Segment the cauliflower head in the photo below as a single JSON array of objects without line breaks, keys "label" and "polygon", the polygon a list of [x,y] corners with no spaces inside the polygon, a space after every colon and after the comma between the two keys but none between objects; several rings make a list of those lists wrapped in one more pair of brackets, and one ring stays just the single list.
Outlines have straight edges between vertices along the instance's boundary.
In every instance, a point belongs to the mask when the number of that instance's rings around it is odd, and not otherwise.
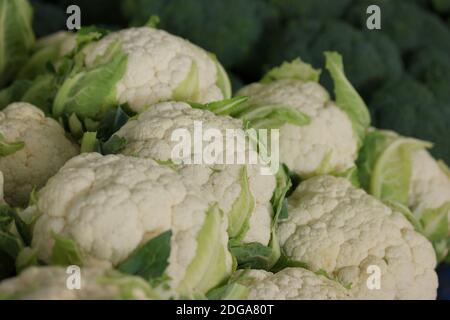
[{"label": "cauliflower head", "polygon": [[107,108],[125,103],[132,111],[139,112],[149,105],[162,101],[173,100],[179,100],[207,102],[231,97],[230,82],[225,71],[215,57],[202,49],[179,37],[170,34],[164,31],[148,27],[126,29],[111,33],[99,40],[87,44],[82,50],[84,65],[80,71],[66,79],[56,96],[52,112],[57,116],[74,113],[83,118],[99,119]]},{"label": "cauliflower head", "polygon": [[[113,270],[102,269],[98,268],[85,268],[72,271],[63,267],[51,266],[44,267],[30,267],[14,278],[8,279],[0,283],[0,300],[6,299],[37,300],[91,300],[114,299],[127,299],[140,300],[157,299],[158,295],[154,292],[148,283],[140,277],[125,275]],[[74,275],[74,271],[79,272],[81,289],[72,290],[68,289],[68,285],[71,275]]]},{"label": "cauliflower head", "polygon": [[432,144],[416,139],[401,136],[394,132],[383,130],[373,130],[367,134],[364,145],[357,161],[358,165],[361,184],[372,195],[397,207],[404,207],[400,210],[405,213],[419,232],[426,236],[433,243],[439,262],[447,256],[449,249],[448,239],[450,234],[450,180],[447,166],[442,162],[435,161],[427,150]]},{"label": "cauliflower head", "polygon": [[328,92],[317,82],[307,82],[291,79],[281,79],[267,84],[255,83],[245,87],[239,91],[236,95],[248,96],[250,105],[285,105],[305,114],[311,119],[310,123],[302,126],[287,123],[280,127],[280,140],[279,144],[280,156],[280,161],[284,163],[293,171],[302,177],[308,177],[319,173],[342,172],[353,166],[357,155],[357,141],[354,135],[351,122],[347,115],[330,100]]},{"label": "cauliflower head", "polygon": [[[69,160],[39,193],[34,215],[39,216],[34,226],[32,245],[37,251],[41,259],[48,263],[59,263],[58,256],[61,250],[61,244],[71,242],[79,249],[81,263],[86,266],[96,266],[115,267],[127,273],[149,272],[148,277],[167,278],[170,287],[175,293],[188,294],[192,292],[205,292],[223,281],[231,272],[232,260],[227,248],[227,220],[210,199],[191,183],[193,177],[182,171],[178,172],[172,168],[161,165],[152,160],[120,155],[103,156],[96,153],[86,153]],[[136,269],[136,265],[142,266]]]},{"label": "cauliflower head", "polygon": [[304,263],[313,271],[324,271],[343,284],[351,286],[351,296],[356,299],[435,299],[438,282],[434,269],[436,265],[436,258],[432,245],[426,238],[419,234],[401,213],[392,209],[360,189],[354,188],[346,179],[329,176],[318,176],[302,182],[289,199],[289,218],[280,222],[278,229],[279,240],[284,254],[290,259]]},{"label": "cauliflower head", "polygon": [[241,284],[248,288],[248,300],[342,300],[350,298],[349,290],[345,289],[342,285],[335,281],[330,280],[323,276],[318,275],[308,270],[301,268],[287,268],[275,273],[273,273],[262,270],[249,269],[245,270],[239,270],[233,274],[231,281]]},{"label": "cauliflower head", "polygon": [[22,206],[27,204],[32,189],[42,187],[51,176],[69,159],[79,153],[79,147],[66,137],[64,130],[54,119],[46,117],[41,110],[28,103],[13,103],[0,112],[0,131],[3,148],[2,156],[0,158],[0,169],[3,173],[5,182],[4,188],[5,200],[12,206]]},{"label": "cauliflower head", "polygon": [[279,129],[280,139],[279,138],[280,160],[302,179],[319,174],[332,174],[351,177],[355,170],[354,163],[370,123],[370,115],[364,102],[345,76],[342,58],[337,52],[325,52],[326,66],[334,82],[335,102],[331,102],[327,91],[318,83],[321,71],[313,68],[299,59],[290,62],[286,62],[268,72],[260,81],[243,88],[236,94],[250,97],[245,107],[237,109],[230,108],[228,114],[243,119],[250,126],[256,128]]},{"label": "cauliflower head", "polygon": [[[229,227],[228,231],[231,238],[241,238],[245,243],[256,242],[267,245],[271,237],[272,209],[270,201],[276,186],[275,176],[271,175],[261,175],[259,165],[222,164],[227,152],[231,151],[237,157],[243,152],[243,156],[248,156],[248,152],[256,153],[246,143],[245,150],[227,148],[224,140],[224,149],[216,153],[211,164],[188,164],[183,160],[180,171],[188,172],[197,185],[201,186],[205,194],[211,194],[220,207],[229,217]],[[219,130],[224,138],[227,134],[226,130],[239,129],[236,133],[244,139],[245,135],[241,120],[223,116],[218,116],[206,110],[192,108],[189,104],[181,102],[164,102],[152,106],[127,123],[116,134],[126,139],[128,145],[120,152],[124,155],[156,159],[164,162],[171,161],[173,149],[181,142],[171,138],[175,130],[186,130],[193,138],[195,134],[195,123],[201,122],[203,133],[210,129]],[[191,161],[197,155],[201,156],[205,149],[195,149],[193,140],[189,157]]]}]

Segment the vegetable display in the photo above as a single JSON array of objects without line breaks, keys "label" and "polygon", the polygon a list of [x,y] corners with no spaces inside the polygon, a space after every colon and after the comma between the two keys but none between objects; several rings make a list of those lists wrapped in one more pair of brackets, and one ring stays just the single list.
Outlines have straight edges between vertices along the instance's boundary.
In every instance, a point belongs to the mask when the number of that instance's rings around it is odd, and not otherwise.
[{"label": "vegetable display", "polygon": [[[0,0],[0,300],[166,300],[208,299],[213,300],[435,300],[446,285],[438,270],[450,262],[450,93],[450,30],[445,21],[450,15],[449,1],[283,0],[175,0],[77,1],[82,13],[82,27],[76,31],[65,29],[67,0]],[[366,29],[367,5],[378,5],[382,11],[381,30]]]}]

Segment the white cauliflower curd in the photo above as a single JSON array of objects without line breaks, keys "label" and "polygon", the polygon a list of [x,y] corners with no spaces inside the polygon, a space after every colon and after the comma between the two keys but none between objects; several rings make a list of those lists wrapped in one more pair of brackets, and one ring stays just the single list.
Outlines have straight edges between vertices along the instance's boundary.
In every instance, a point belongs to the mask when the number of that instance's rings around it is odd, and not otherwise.
[{"label": "white cauliflower curd", "polygon": [[[178,172],[172,168],[157,164],[154,160],[118,155],[103,156],[96,153],[85,153],[70,160],[46,185],[39,193],[35,209],[38,218],[34,228],[32,244],[43,261],[53,263],[59,253],[55,248],[61,236],[74,243],[81,253],[83,266],[113,266],[124,272],[149,272],[149,276],[168,280],[170,288],[180,294],[203,293],[222,282],[231,272],[232,260],[227,248],[227,222],[222,213],[207,195],[203,193],[190,182],[194,178],[185,172]],[[142,266],[136,269],[136,265]]]},{"label": "white cauliflower curd", "polygon": [[[227,148],[224,140],[224,148],[218,152],[210,165],[204,164],[183,164],[181,170],[189,173],[197,185],[201,186],[205,194],[211,194],[220,207],[229,217],[229,233],[232,238],[239,237],[245,242],[258,242],[264,245],[268,245],[271,234],[271,221],[273,213],[270,201],[276,186],[275,176],[271,175],[262,175],[260,171],[260,165],[222,164],[221,159],[225,161],[226,153],[231,151],[235,156],[243,152],[246,158],[249,152],[254,152],[247,143],[243,150]],[[131,120],[118,131],[117,135],[126,139],[128,143],[120,153],[131,156],[156,159],[160,161],[172,161],[172,152],[181,141],[171,138],[175,130],[185,130],[194,138],[195,125],[201,123],[203,132],[213,129],[219,131],[225,139],[227,130],[239,130],[234,132],[244,138],[245,134],[242,128],[242,121],[231,117],[217,116],[206,110],[195,109],[186,103],[178,102],[164,102],[152,106]],[[192,139],[191,160],[197,155],[202,156],[205,149],[194,148],[194,142]]]},{"label": "white cauliflower curd", "polygon": [[[434,269],[436,265],[436,258],[432,245],[426,238],[419,234],[401,213],[393,210],[361,189],[354,188],[346,179],[329,176],[318,176],[302,182],[289,199],[289,218],[280,222],[278,229],[279,240],[284,254],[289,258],[307,264],[312,271],[323,270],[343,284],[351,286],[351,296],[356,299],[435,299],[438,282]],[[379,282],[380,286],[376,286],[376,278],[380,275]]]},{"label": "white cauliflower curd", "polygon": [[239,270],[232,276],[231,281],[241,284],[248,288],[248,294],[247,299],[252,300],[342,300],[349,299],[350,295],[349,290],[345,288],[337,282],[333,281],[302,268],[287,268],[275,273],[273,273],[262,270],[256,270],[252,269],[246,270]]}]

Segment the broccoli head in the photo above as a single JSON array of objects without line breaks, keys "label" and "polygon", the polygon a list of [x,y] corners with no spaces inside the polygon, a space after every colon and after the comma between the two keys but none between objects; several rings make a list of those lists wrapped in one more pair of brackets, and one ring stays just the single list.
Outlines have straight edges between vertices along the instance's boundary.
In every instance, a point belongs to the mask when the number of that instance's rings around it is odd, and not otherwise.
[{"label": "broccoli head", "polygon": [[[412,1],[395,0],[359,0],[352,6],[347,15],[349,20],[356,25],[367,32],[373,32],[382,33],[390,37],[399,47],[403,53],[409,53],[424,47],[434,47],[448,53],[450,50],[450,30],[439,17],[428,12],[423,8],[417,5]],[[367,30],[366,25],[367,15],[366,10],[369,5],[378,5],[381,9],[381,29],[376,31],[372,30]]]},{"label": "broccoli head", "polygon": [[416,79],[426,85],[440,101],[446,102],[450,102],[450,57],[448,54],[434,48],[424,48],[415,53],[410,60],[408,70]]},{"label": "broccoli head", "polygon": [[151,15],[157,15],[161,18],[158,27],[185,38],[216,54],[223,65],[228,68],[244,64],[252,60],[255,53],[254,49],[263,34],[266,27],[270,27],[272,19],[277,19],[277,10],[265,0],[229,0],[225,1],[221,0],[126,0],[124,4],[124,12],[131,20],[132,25],[141,25],[146,23]]},{"label": "broccoli head", "polygon": [[369,104],[372,114],[372,118],[375,126],[382,129],[389,129],[394,130],[402,135],[414,137],[432,142],[436,146],[431,150],[435,157],[440,158],[450,164],[450,148],[448,142],[448,137],[450,137],[450,102],[441,101],[425,86],[410,76],[406,75],[400,79],[388,83],[376,92],[373,96]]},{"label": "broccoli head", "polygon": [[[312,64],[318,68],[323,68],[324,63],[323,56],[323,51],[336,51],[343,55],[347,75],[354,86],[364,95],[388,80],[399,78],[403,71],[403,66],[399,51],[390,39],[379,33],[363,33],[345,22],[331,20],[324,22],[303,19],[290,21],[285,28],[269,41],[267,48],[267,56],[266,61],[267,67],[273,67],[286,60],[290,60],[300,56],[304,61]],[[322,82],[327,89],[332,89],[332,82],[328,76],[324,75]]]},{"label": "broccoli head", "polygon": [[309,18],[313,17],[316,19],[324,19],[337,18],[343,15],[345,10],[352,0],[324,0],[320,1],[314,0],[271,0],[280,10],[283,16],[287,18],[302,18],[304,17]]}]

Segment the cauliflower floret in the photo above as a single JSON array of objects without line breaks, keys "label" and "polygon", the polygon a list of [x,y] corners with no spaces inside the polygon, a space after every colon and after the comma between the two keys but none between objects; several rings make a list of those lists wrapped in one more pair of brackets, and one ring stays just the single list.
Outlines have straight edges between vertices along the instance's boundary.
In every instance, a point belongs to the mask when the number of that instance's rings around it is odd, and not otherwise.
[{"label": "cauliflower floret", "polygon": [[[168,161],[172,159],[172,152],[180,142],[179,140],[172,141],[171,137],[175,130],[187,130],[193,138],[195,122],[201,122],[203,133],[210,129],[220,130],[224,138],[228,129],[242,129],[243,125],[241,120],[215,115],[209,111],[191,108],[188,104],[180,102],[166,102],[154,105],[143,112],[135,119],[130,121],[118,131],[117,135],[126,138],[127,144],[121,153],[128,155],[145,158],[151,158],[163,161]],[[219,164],[221,158],[225,159],[226,153],[230,151],[224,142],[224,150],[217,153],[213,165],[184,165],[182,170],[190,172],[196,184],[201,186],[205,193],[212,193],[220,208],[226,213],[230,213],[234,205],[242,195],[242,171],[245,166],[248,182],[248,187],[254,199],[254,205],[249,220],[249,228],[243,239],[244,242],[259,242],[267,246],[270,239],[270,235],[272,211],[270,201],[276,185],[275,177],[271,175],[262,175],[258,165]],[[255,152],[246,144],[246,150],[232,150],[236,157],[243,151],[245,156],[247,160],[249,152]],[[197,150],[192,142],[191,151],[191,158],[194,159],[197,152],[201,156],[204,149]],[[245,139],[244,132],[240,130],[237,134],[241,133]]]},{"label": "cauliflower floret", "polygon": [[79,147],[67,138],[63,129],[54,119],[47,118],[41,110],[28,103],[13,103],[0,112],[0,132],[3,136],[5,141],[9,143],[21,141],[25,145],[19,150],[6,156],[0,157],[0,170],[4,173],[5,185],[5,199],[11,206],[22,206],[27,204],[30,194],[34,187],[41,188],[51,176],[69,159],[79,153]]},{"label": "cauliflower floret", "polygon": [[[289,217],[279,223],[278,232],[280,244],[285,254],[290,258],[307,264],[313,271],[324,270],[344,284],[352,284],[351,295],[357,299],[436,299],[437,277],[435,272],[436,258],[432,245],[427,239],[415,231],[413,227],[400,212],[396,212],[362,190],[354,188],[346,179],[327,176],[319,176],[305,181],[298,187],[289,199]],[[380,288],[369,285],[376,276],[380,276]]]},{"label": "cauliflower floret", "polygon": [[255,83],[245,87],[239,91],[236,95],[249,96],[249,105],[266,105],[279,104],[291,107],[309,116],[312,120],[308,125],[298,126],[291,124],[285,124],[280,129],[280,161],[284,163],[293,171],[302,177],[308,177],[316,174],[320,171],[324,173],[333,173],[342,172],[352,167],[357,156],[357,142],[350,118],[330,100],[327,92],[321,85],[315,82],[307,82],[289,79],[280,79],[267,84]]},{"label": "cauliflower floret", "polygon": [[[421,211],[425,209],[433,209],[438,208],[450,201],[450,177],[442,170],[437,162],[425,149],[421,149],[412,153],[412,172],[409,193],[409,205],[413,211]],[[450,210],[448,216],[450,222]]]},{"label": "cauliflower floret", "polygon": [[[112,299],[136,299],[140,300],[155,299],[158,297],[152,290],[148,283],[142,278],[120,274],[121,273],[115,271],[96,268],[86,268],[72,271],[62,267],[48,266],[46,267],[31,267],[27,269],[18,276],[14,278],[5,280],[0,283],[0,299],[44,300],[89,300]],[[69,278],[79,276],[73,272],[79,272],[80,280],[80,289],[69,289],[67,284],[71,282]]]},{"label": "cauliflower floret", "polygon": [[[200,102],[207,102],[227,98],[229,81],[223,69],[207,52],[185,40],[161,30],[145,27],[133,28],[111,33],[99,41],[87,46],[84,51],[86,55],[85,62],[88,68],[95,65],[97,57],[104,55],[114,42],[119,41],[122,49],[127,55],[127,64],[125,73],[120,81],[116,85],[116,98],[119,104],[127,103],[132,110],[138,112],[143,110],[148,105],[166,100],[177,99],[174,95],[175,91],[186,79],[190,82],[189,86],[197,87],[196,95],[188,99]],[[226,89],[221,88],[221,81],[226,83]]]},{"label": "cauliflower floret", "polygon": [[[96,153],[87,153],[76,157],[67,162],[39,193],[36,209],[39,216],[34,228],[32,246],[37,249],[39,256],[43,261],[50,262],[51,254],[54,243],[53,233],[68,237],[74,241],[82,252],[85,259],[84,266],[116,266],[125,260],[136,248],[166,231],[171,231],[169,264],[165,272],[170,279],[171,288],[177,289],[181,285],[186,286],[186,282],[193,277],[189,268],[196,259],[208,264],[208,268],[198,267],[194,270],[210,282],[204,284],[199,278],[197,284],[193,279],[192,289],[206,290],[222,281],[231,271],[232,260],[227,248],[227,222],[219,210],[212,210],[213,203],[207,194],[203,193],[190,182],[192,178],[187,172],[178,172],[171,168],[157,164],[154,160],[116,155],[103,156]],[[199,241],[206,234],[209,242],[204,252],[199,252],[198,247],[205,244]],[[206,276],[215,271],[212,281]]]},{"label": "cauliflower floret", "polygon": [[232,276],[232,280],[245,286],[249,289],[248,300],[343,300],[349,298],[349,290],[345,289],[342,285],[323,276],[319,276],[312,272],[301,268],[286,268],[275,274],[262,270],[239,270]]}]

